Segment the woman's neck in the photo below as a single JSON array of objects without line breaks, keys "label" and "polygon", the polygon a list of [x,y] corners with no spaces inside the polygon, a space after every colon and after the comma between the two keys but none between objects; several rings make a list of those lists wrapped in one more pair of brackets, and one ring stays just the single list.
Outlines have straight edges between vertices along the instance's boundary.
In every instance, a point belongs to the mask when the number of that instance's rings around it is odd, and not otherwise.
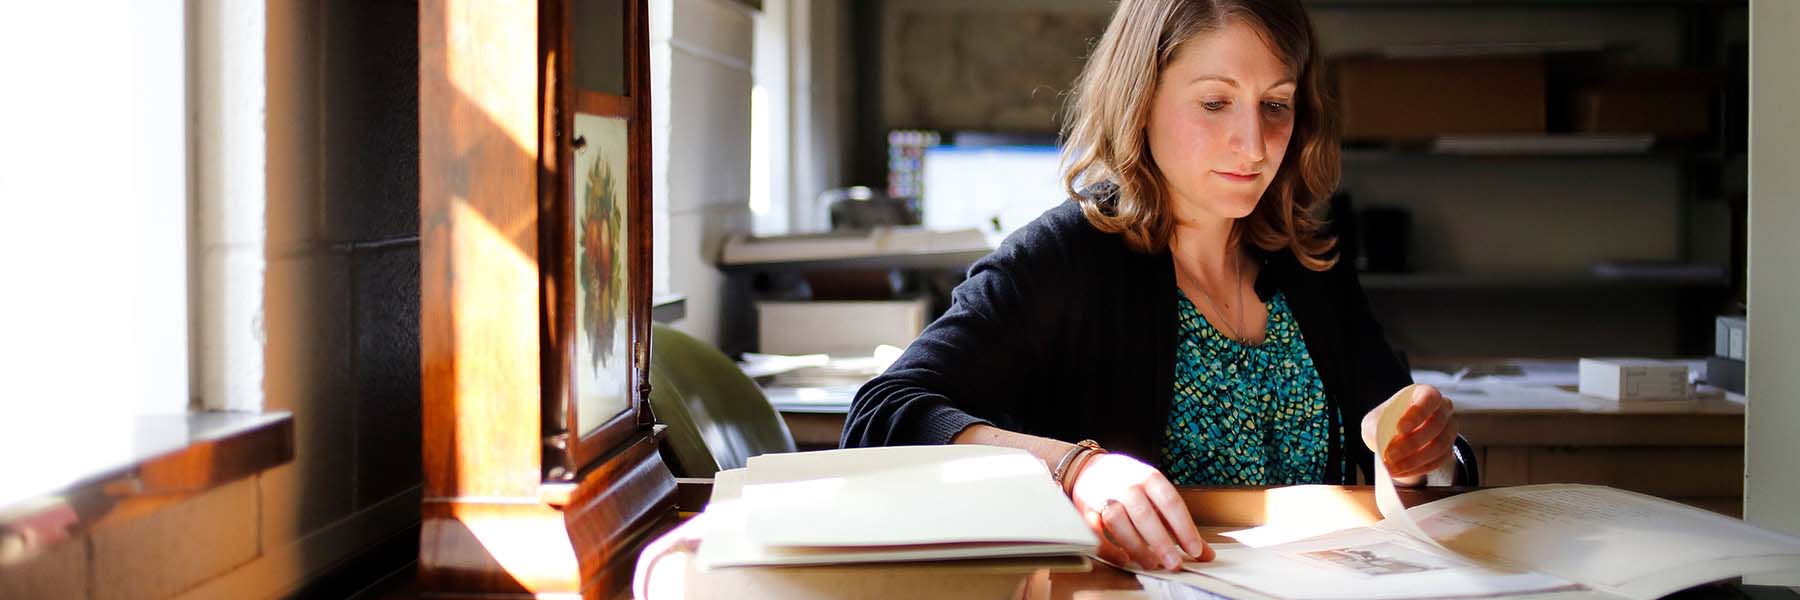
[{"label": "woman's neck", "polygon": [[1231,219],[1209,217],[1197,219],[1179,219],[1170,241],[1170,248],[1174,259],[1186,267],[1191,274],[1213,281],[1225,281],[1234,277],[1240,267],[1236,244],[1230,239],[1235,221]]}]

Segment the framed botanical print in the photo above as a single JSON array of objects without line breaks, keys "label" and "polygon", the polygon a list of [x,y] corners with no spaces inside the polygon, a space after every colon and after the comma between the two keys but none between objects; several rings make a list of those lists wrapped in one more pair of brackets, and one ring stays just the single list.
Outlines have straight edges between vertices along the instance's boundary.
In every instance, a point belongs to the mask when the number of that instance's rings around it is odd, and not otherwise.
[{"label": "framed botanical print", "polygon": [[545,474],[548,479],[568,479],[623,442],[636,428],[650,424],[647,405],[649,272],[648,167],[646,71],[636,42],[640,3],[617,0],[560,0],[560,8],[568,17],[558,57],[569,57],[546,66],[561,76],[551,123],[560,134],[548,140],[556,154],[553,188],[546,184],[545,254],[558,259],[546,265],[546,314],[555,315],[553,330],[545,334],[546,354],[559,359],[546,367],[545,388],[546,441]]},{"label": "framed botanical print", "polygon": [[630,408],[631,383],[629,290],[632,282],[626,242],[632,229],[627,221],[630,173],[626,160],[629,155],[627,120],[576,113],[574,120],[575,140],[571,199],[574,236],[574,343],[574,367],[571,388],[580,435],[590,435],[606,421]]}]

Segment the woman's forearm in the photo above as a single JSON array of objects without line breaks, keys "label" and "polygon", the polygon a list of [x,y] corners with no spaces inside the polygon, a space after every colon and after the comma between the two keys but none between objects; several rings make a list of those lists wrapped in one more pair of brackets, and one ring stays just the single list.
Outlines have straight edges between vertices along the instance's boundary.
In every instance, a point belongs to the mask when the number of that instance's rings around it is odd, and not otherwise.
[{"label": "woman's forearm", "polygon": [[1058,440],[1014,432],[989,425],[979,423],[971,425],[960,432],[952,439],[952,443],[998,446],[1023,449],[1045,463],[1047,469],[1054,469],[1057,464],[1076,445]]}]

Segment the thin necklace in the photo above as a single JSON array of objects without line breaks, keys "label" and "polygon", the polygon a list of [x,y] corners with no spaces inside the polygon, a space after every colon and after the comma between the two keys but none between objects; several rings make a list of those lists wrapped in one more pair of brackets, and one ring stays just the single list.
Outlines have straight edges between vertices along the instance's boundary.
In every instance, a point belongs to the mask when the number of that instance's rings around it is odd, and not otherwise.
[{"label": "thin necklace", "polygon": [[[1237,327],[1232,326],[1230,317],[1210,295],[1196,276],[1195,282],[1203,297],[1223,318],[1220,323],[1226,326],[1226,333],[1232,339],[1241,343],[1247,343],[1247,339],[1239,335]],[[1233,257],[1234,277],[1238,310],[1237,321],[1241,324],[1244,320],[1243,315],[1241,266],[1238,265],[1238,258],[1234,253]]]}]

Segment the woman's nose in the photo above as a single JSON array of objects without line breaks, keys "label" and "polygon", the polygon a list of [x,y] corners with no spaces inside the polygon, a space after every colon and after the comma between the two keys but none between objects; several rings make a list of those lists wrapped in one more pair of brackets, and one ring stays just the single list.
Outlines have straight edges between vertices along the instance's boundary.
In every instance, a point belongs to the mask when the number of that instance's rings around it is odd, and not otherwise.
[{"label": "woman's nose", "polygon": [[1266,150],[1262,133],[1263,124],[1256,111],[1245,111],[1250,114],[1246,117],[1239,117],[1234,124],[1230,138],[1230,149],[1248,163],[1261,163],[1265,158]]}]

